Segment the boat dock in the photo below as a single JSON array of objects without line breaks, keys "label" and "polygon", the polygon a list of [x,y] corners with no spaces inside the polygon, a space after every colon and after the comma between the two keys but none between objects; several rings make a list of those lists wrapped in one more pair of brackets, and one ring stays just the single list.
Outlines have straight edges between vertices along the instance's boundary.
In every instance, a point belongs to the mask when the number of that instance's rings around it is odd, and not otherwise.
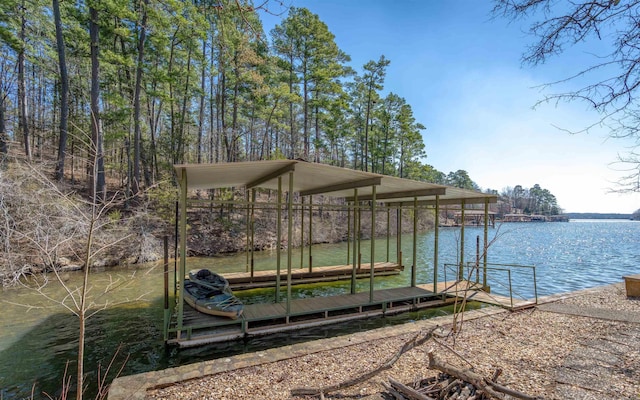
[{"label": "boat dock", "polygon": [[[184,348],[207,344],[308,328],[359,319],[392,315],[404,312],[447,306],[463,300],[480,302],[513,310],[535,306],[535,301],[514,300],[509,297],[486,293],[480,284],[469,282],[438,282],[437,293],[433,291],[433,284],[378,290],[374,291],[372,300],[369,292],[290,300],[288,310],[286,302],[253,304],[245,305],[243,314],[236,320],[202,314],[187,306],[184,311],[181,333],[167,342]],[[177,333],[176,321],[172,321],[170,331]]]},{"label": "boat dock", "polygon": [[[369,278],[371,273],[370,263],[364,263],[354,269],[352,265],[342,265],[307,268],[303,268],[292,270],[291,277],[292,284],[302,284],[311,283],[328,282],[351,279],[355,272],[356,279]],[[277,286],[277,271],[271,270],[263,270],[265,271],[244,272],[226,273],[222,275],[228,280],[230,288],[234,290],[242,290],[273,287]],[[389,262],[375,262],[373,273],[375,277],[384,276],[396,275],[402,272],[404,267],[397,263]],[[287,271],[280,272],[280,282],[287,282]]]},{"label": "boat dock", "polygon": [[[166,344],[188,347],[373,317],[444,306],[466,299],[515,309],[532,303],[514,301],[509,266],[489,266],[487,257],[490,204],[497,202],[497,196],[464,189],[296,160],[272,160],[268,161],[212,164],[186,164],[174,166],[180,187],[176,223],[178,261],[170,291],[168,268],[165,264],[164,340]],[[223,274],[234,290],[275,287],[274,298],[255,304],[245,304],[242,315],[235,320],[211,316],[197,312],[184,303],[184,277],[188,268],[187,250],[188,216],[193,210],[204,209],[223,211],[226,207],[245,212],[247,271]],[[480,241],[478,236],[475,263],[465,254],[464,223],[460,227],[460,244],[453,276],[447,279],[447,265],[439,261],[438,233],[440,206],[457,205],[463,221],[466,213],[480,216],[484,227],[484,252],[479,251]],[[347,254],[344,266],[312,266],[313,220],[325,212],[340,212]],[[276,258],[273,271],[255,271],[253,260],[255,217],[256,212],[271,213],[275,240]],[[418,230],[418,215],[424,213],[433,214],[434,238],[432,265],[424,265],[417,252]],[[350,281],[350,286],[338,295],[295,298],[292,294],[292,286],[305,283],[335,281]],[[508,272],[508,281],[501,288],[507,287],[508,296],[499,296],[489,293],[488,275]],[[193,198],[196,190],[243,188],[244,200],[230,192],[232,197],[212,196],[207,199]],[[309,244],[307,268],[293,268],[291,243]],[[412,222],[412,252],[402,255],[403,220]],[[407,277],[403,287],[380,287],[379,278],[400,273]],[[386,236],[386,254],[376,254],[376,238],[381,237],[381,229]],[[371,246],[366,246],[368,254],[362,254],[361,243],[364,237],[371,238]],[[332,203],[314,202],[314,195],[337,199]],[[261,203],[256,195],[257,190],[264,191]],[[355,284],[358,280],[368,283],[368,290],[361,284]],[[476,276],[474,284],[464,278]],[[425,279],[424,268],[428,268],[430,276]],[[535,268],[533,267],[533,280],[535,288]],[[444,265],[444,279],[439,283],[443,270]],[[389,239],[395,230],[395,239]]]}]

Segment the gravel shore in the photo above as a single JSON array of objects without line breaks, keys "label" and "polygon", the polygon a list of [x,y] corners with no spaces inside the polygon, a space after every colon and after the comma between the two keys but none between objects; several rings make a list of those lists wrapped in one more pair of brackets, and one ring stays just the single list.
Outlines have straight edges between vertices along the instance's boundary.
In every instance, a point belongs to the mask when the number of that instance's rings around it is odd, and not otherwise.
[{"label": "gravel shore", "polygon": [[[438,373],[427,368],[427,352],[432,351],[442,359],[460,368],[473,366],[473,370],[489,378],[498,368],[502,370],[498,383],[521,392],[550,399],[640,399],[640,298],[626,298],[623,283],[580,292],[554,303],[554,307],[568,312],[543,311],[543,307],[517,312],[505,312],[464,322],[459,333],[451,334],[453,316],[448,324],[440,328],[441,336],[405,353],[393,366],[364,383],[336,392],[323,395],[325,399],[364,398],[381,398],[378,393],[385,391],[380,382],[387,382],[390,377],[401,382],[410,383]],[[379,367],[400,349],[414,334],[391,337],[235,370],[186,381],[164,388],[148,390],[146,399],[290,399],[292,388],[327,386],[351,379]],[[613,319],[596,318],[588,315],[570,315],[584,313],[590,310],[605,310]],[[615,316],[622,311],[632,319],[616,320]]]}]

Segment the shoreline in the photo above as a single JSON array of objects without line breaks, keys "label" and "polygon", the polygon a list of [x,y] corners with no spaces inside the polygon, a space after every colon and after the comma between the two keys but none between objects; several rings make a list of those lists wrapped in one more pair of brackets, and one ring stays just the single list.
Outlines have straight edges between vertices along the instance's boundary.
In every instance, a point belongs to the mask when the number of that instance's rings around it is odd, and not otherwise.
[{"label": "shoreline", "polygon": [[[546,399],[577,398],[640,398],[640,298],[626,298],[623,282],[543,297],[536,308],[518,312],[491,307],[465,312],[461,331],[455,336],[443,334],[438,340],[441,345],[431,341],[403,355],[393,367],[368,381],[335,393],[325,394],[326,399],[348,396],[359,398],[381,398],[376,394],[384,390],[380,382],[390,377],[405,383],[436,375],[436,371],[426,369],[427,353],[430,349],[449,362],[460,364],[460,359],[442,345],[453,349],[474,366],[477,372],[489,377],[498,367],[503,370],[499,383],[531,395],[542,396]],[[406,340],[421,331],[438,325],[443,332],[451,331],[453,316],[444,316],[332,338],[303,343],[118,378],[111,385],[108,399],[252,399],[256,398],[289,399],[291,388],[324,386],[353,378],[373,369],[401,347]]]}]

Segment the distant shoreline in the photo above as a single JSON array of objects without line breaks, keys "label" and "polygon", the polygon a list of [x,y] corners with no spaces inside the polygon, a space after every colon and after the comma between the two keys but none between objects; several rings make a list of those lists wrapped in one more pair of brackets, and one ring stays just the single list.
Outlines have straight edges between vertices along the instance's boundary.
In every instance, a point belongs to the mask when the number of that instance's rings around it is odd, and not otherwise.
[{"label": "distant shoreline", "polygon": [[561,214],[571,219],[631,219],[633,214],[611,213],[565,213]]}]

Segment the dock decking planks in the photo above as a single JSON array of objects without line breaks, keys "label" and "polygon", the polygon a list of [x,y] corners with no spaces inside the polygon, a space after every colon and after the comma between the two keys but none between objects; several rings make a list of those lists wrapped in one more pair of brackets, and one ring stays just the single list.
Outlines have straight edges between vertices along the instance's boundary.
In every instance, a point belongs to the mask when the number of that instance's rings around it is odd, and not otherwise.
[{"label": "dock decking planks", "polygon": [[[536,305],[535,301],[513,298],[513,304],[511,298],[509,297],[483,291],[481,284],[467,281],[457,282],[453,280],[448,282],[438,282],[437,289],[438,293],[444,293],[448,295],[462,298],[466,296],[467,300],[479,301],[484,303],[498,306],[509,309],[516,310],[534,306]],[[421,287],[433,287],[433,283],[426,285],[421,285]]]},{"label": "dock decking planks", "polygon": [[[334,281],[338,280],[351,279],[353,271],[353,265],[348,264],[344,265],[313,267],[311,273],[307,267],[301,268],[293,269],[291,273],[291,278],[292,284],[311,283]],[[273,270],[259,270],[252,272],[241,272],[227,273],[221,274],[229,281],[230,287],[234,290],[239,290],[272,287],[276,286],[277,271]],[[374,276],[382,276],[399,274],[404,268],[398,264],[391,262],[376,262],[374,265]],[[370,263],[363,263],[356,270],[356,278],[368,278],[370,275]],[[282,286],[285,286],[287,281],[287,271],[284,267],[280,272],[280,281]]]},{"label": "dock decking planks", "polygon": [[[513,299],[513,307],[509,297],[487,293],[481,290],[481,285],[468,281],[458,282],[438,282],[437,287],[438,294],[433,292],[433,283],[409,287],[374,290],[372,302],[369,291],[342,295],[291,300],[289,313],[287,315],[286,302],[253,304],[245,305],[242,317],[234,320],[202,314],[185,305],[184,310],[183,331],[188,332],[188,336],[168,341],[186,347],[219,341],[237,339],[253,333],[260,334],[283,331],[321,324],[327,324],[349,319],[363,318],[369,315],[379,315],[388,312],[397,312],[415,307],[439,306],[450,304],[455,298],[459,299],[466,295],[467,299],[512,309],[519,309],[533,306],[536,302]],[[254,327],[248,326],[262,321],[262,326]],[[304,318],[289,322],[289,318]],[[448,299],[441,299],[442,294],[447,295]],[[191,333],[201,329],[203,333]],[[174,320],[173,328],[176,328]]]}]

